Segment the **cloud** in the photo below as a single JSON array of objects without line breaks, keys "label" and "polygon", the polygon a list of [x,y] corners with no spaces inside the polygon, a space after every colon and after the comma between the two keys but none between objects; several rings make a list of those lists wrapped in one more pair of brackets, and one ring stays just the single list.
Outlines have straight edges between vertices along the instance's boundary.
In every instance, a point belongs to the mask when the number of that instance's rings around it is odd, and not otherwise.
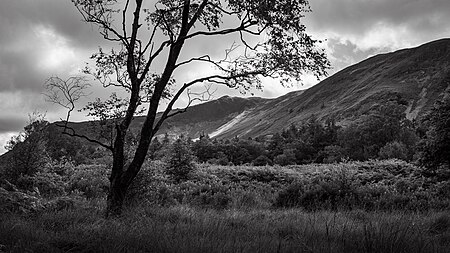
[{"label": "cloud", "polygon": [[[25,122],[22,118],[0,118],[0,133],[5,132],[17,131],[17,129],[19,129],[23,127]],[[1,142],[0,144],[1,146]]]},{"label": "cloud", "polygon": [[450,20],[448,13],[450,8],[450,2],[446,0],[369,0],[341,0],[337,1],[319,0],[311,1],[311,5],[314,15],[308,15],[308,20],[311,21],[310,27],[316,31],[334,31],[338,33],[366,35],[371,29],[371,27],[387,24],[394,27],[407,26],[412,28],[413,30],[428,33],[434,33],[442,31],[441,25],[448,23]]},{"label": "cloud", "polygon": [[5,147],[7,143],[11,138],[12,137],[16,135],[18,133],[12,132],[7,132],[1,133],[0,131],[0,155],[7,151],[6,150]]},{"label": "cloud", "polygon": [[[2,111],[0,115],[0,132],[20,130],[26,122],[27,114],[35,110],[46,112],[49,120],[57,120],[65,114],[63,110],[45,102],[42,95],[44,82],[48,77],[56,75],[65,78],[70,75],[77,74],[79,70],[100,45],[108,50],[112,47],[99,34],[97,28],[84,22],[70,0],[26,0],[14,1],[0,1],[0,107]],[[328,39],[322,45],[326,50],[334,68],[331,74],[375,54],[418,45],[433,40],[448,36],[450,32],[450,0],[439,0],[315,0],[310,2],[313,12],[308,14],[304,20],[309,33],[320,39]],[[224,36],[213,40],[201,38],[187,42],[181,56],[183,59],[208,53],[220,60],[233,41],[239,41],[238,37]],[[276,80],[264,80],[264,91],[254,91],[256,96],[271,97],[279,96],[293,90],[307,88],[318,82],[314,77],[305,76],[303,86],[295,85],[291,88],[282,87]],[[199,76],[210,70],[199,65],[194,67],[180,69],[175,77],[181,84],[190,78]],[[215,98],[225,94],[240,95],[239,91],[219,86]],[[108,96],[102,87],[93,85],[91,98]],[[162,58],[153,70],[158,71],[164,66]],[[74,119],[78,120],[82,119],[82,114],[77,113]],[[186,98],[176,104],[182,106]]]},{"label": "cloud", "polygon": [[352,58],[360,60],[377,53],[392,51],[402,48],[417,46],[427,42],[449,36],[450,32],[450,17],[449,13],[450,7],[450,0],[417,0],[413,1],[407,0],[342,0],[338,1],[316,0],[311,2],[313,13],[309,14],[305,19],[309,31],[322,39],[328,39],[327,47],[337,49],[347,46],[354,46],[352,51],[345,50],[341,51],[337,50],[329,51],[338,70],[346,63],[354,61],[345,58]]},{"label": "cloud", "polygon": [[79,69],[102,40],[96,31],[81,21],[81,18],[70,1],[48,0],[23,0],[19,1],[1,1],[0,6],[0,109],[0,133],[17,131],[21,130],[28,120],[28,114],[37,111],[48,114],[48,120],[57,120],[65,113],[53,105],[45,102],[42,94],[44,90],[43,86],[47,78],[56,75],[64,77],[79,73]]},{"label": "cloud", "polygon": [[21,0],[19,1],[2,1],[0,11],[0,19],[2,22],[0,26],[0,30],[3,35],[7,31],[12,37],[0,39],[0,43],[3,40],[10,40],[29,32],[30,26],[39,25],[48,26],[57,33],[71,41],[73,46],[85,48],[89,48],[97,45],[103,41],[102,37],[96,33],[93,27],[83,23],[80,15],[75,8],[71,1],[49,0]]}]

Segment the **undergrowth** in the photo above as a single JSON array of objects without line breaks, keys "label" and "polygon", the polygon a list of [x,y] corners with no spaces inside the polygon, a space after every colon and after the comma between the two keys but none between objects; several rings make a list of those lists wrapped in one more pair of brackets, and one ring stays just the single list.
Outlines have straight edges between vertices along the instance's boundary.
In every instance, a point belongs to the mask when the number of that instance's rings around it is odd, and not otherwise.
[{"label": "undergrowth", "polygon": [[447,252],[450,247],[450,214],[449,209],[450,183],[423,176],[419,168],[408,163],[396,160],[279,167],[281,166],[222,166],[198,165],[185,179],[176,180],[165,172],[166,165],[161,162],[147,163],[130,189],[124,213],[120,219],[105,219],[103,215],[105,200],[104,166],[86,165],[81,168],[70,166],[72,172],[67,174],[68,181],[52,187],[66,194],[53,201],[40,198],[38,193],[31,196],[31,200],[37,200],[43,207],[21,214],[0,203],[0,210],[7,210],[0,215],[0,251],[11,252],[351,252]]}]

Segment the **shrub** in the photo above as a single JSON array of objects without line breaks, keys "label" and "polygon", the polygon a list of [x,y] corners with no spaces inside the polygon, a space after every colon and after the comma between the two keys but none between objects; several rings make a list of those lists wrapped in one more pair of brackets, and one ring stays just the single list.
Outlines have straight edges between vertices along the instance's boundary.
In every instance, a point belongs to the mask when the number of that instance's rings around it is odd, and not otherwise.
[{"label": "shrub", "polygon": [[366,210],[403,210],[420,211],[436,209],[443,210],[450,206],[449,185],[443,181],[437,182],[423,176],[420,169],[406,162],[398,160],[389,160],[385,161],[377,161],[344,163],[326,166],[322,165],[292,166],[302,170],[296,181],[278,192],[274,202],[274,206],[281,207],[303,207],[308,209],[335,208],[358,208]]},{"label": "shrub", "polygon": [[159,205],[170,205],[175,203],[170,185],[173,183],[169,178],[165,170],[167,166],[163,161],[146,161],[141,170],[131,184],[127,192],[126,203],[128,205],[147,203]]},{"label": "shrub", "polygon": [[358,208],[362,210],[423,210],[438,209],[442,210],[450,207],[449,183],[443,182],[435,182],[431,179],[422,176],[419,168],[409,163],[399,160],[387,160],[383,161],[356,162],[321,165],[317,164],[307,165],[298,165],[285,167],[275,166],[256,167],[248,166],[218,166],[206,164],[198,165],[197,169],[191,173],[187,180],[180,182],[173,181],[164,169],[168,166],[159,161],[153,161],[143,166],[143,170],[139,173],[129,191],[129,201],[135,203],[150,203],[156,205],[167,206],[180,204],[206,208],[222,209],[227,208],[274,207],[302,207],[310,210],[319,209],[347,209]]},{"label": "shrub", "polygon": [[379,153],[379,157],[382,159],[392,159],[394,158],[404,160],[408,160],[408,149],[403,143],[396,141],[388,143],[380,149]]},{"label": "shrub", "polygon": [[36,187],[39,191],[40,194],[44,197],[53,197],[65,195],[66,184],[63,179],[63,177],[53,172],[47,172],[37,172],[33,177],[27,176],[23,177],[18,180],[18,185],[20,185],[22,189],[32,189]]},{"label": "shrub", "polygon": [[275,207],[303,207],[309,210],[314,210],[326,208],[336,209],[337,208],[346,208],[353,207],[359,198],[357,193],[353,188],[345,186],[337,181],[328,181],[319,179],[319,181],[314,184],[310,184],[305,181],[301,181],[293,183],[283,190],[279,192],[275,202]]},{"label": "shrub", "polygon": [[34,193],[18,191],[17,189],[10,191],[0,187],[0,214],[11,213],[19,213],[26,214],[33,213],[39,211],[43,209],[43,204],[42,200],[38,194]]},{"label": "shrub", "polygon": [[107,166],[103,165],[80,165],[74,168],[74,173],[71,177],[68,183],[68,187],[70,191],[76,191],[80,192],[87,198],[104,197],[108,191],[109,185],[108,177],[107,176],[109,172]]}]

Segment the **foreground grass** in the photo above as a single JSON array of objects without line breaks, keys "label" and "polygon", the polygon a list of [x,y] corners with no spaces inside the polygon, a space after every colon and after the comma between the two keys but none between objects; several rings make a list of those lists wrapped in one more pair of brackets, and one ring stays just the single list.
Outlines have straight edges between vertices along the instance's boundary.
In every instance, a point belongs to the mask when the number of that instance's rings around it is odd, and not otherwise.
[{"label": "foreground grass", "polygon": [[447,252],[450,247],[450,213],[424,213],[418,214],[394,212],[366,212],[361,210],[336,212],[327,211],[305,212],[298,209],[274,210],[227,210],[219,211],[215,210],[195,209],[185,206],[177,206],[165,208],[143,207],[127,210],[122,218],[113,220],[104,220],[99,209],[92,207],[41,213],[34,216],[3,215],[0,219],[0,244],[4,245],[6,252]]}]

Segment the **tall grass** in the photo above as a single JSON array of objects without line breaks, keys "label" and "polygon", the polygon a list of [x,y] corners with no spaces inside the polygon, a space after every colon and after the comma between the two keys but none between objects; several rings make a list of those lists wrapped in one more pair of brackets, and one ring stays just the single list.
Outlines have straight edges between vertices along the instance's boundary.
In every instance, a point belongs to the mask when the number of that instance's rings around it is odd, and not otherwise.
[{"label": "tall grass", "polygon": [[[264,252],[382,252],[426,252],[450,252],[450,183],[422,176],[419,168],[404,162],[392,160],[342,164],[292,166],[284,167],[216,166],[200,165],[185,182],[175,182],[165,175],[162,164],[153,163],[146,166],[131,188],[126,210],[121,218],[107,220],[103,218],[104,202],[104,189],[98,186],[100,173],[90,174],[91,168],[81,168],[69,182],[66,191],[72,194],[67,196],[73,205],[48,205],[32,214],[22,215],[9,211],[0,214],[0,252]],[[48,204],[54,200],[41,200]]]},{"label": "tall grass", "polygon": [[82,208],[52,212],[47,212],[33,217],[17,216],[1,217],[0,222],[0,244],[5,245],[7,252],[409,252],[447,252],[450,247],[450,213],[424,213],[420,214],[396,212],[368,212],[360,210],[336,212],[326,211],[306,212],[299,209],[269,210],[215,210],[197,209],[186,206],[175,206],[166,208],[144,207],[136,207],[127,210],[122,218],[106,221],[97,209]]}]

